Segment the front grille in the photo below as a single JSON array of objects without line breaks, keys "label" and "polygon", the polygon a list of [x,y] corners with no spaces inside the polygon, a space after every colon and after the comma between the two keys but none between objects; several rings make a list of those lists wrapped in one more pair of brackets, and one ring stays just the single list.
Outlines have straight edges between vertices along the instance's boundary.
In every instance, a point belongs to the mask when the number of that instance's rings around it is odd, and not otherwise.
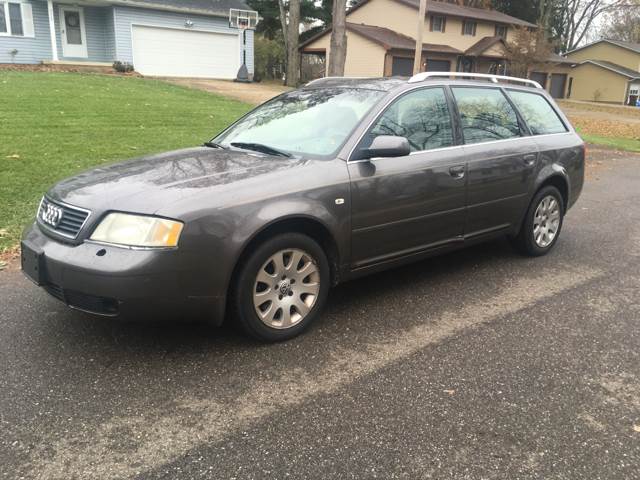
[{"label": "front grille", "polygon": [[58,234],[71,239],[75,239],[79,234],[90,214],[90,211],[58,202],[53,201],[43,196],[39,209],[37,217],[39,224],[50,230],[54,231]]}]

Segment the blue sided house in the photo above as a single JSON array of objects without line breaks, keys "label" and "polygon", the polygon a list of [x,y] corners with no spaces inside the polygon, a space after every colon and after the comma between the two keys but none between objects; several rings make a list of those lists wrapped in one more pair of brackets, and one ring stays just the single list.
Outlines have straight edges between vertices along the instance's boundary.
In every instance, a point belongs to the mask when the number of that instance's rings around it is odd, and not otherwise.
[{"label": "blue sided house", "polygon": [[249,76],[253,75],[253,32],[230,27],[230,9],[250,10],[242,0],[68,0],[0,0],[0,64],[35,64],[40,63],[110,65],[115,61],[130,63],[142,75],[234,79],[245,57]]}]

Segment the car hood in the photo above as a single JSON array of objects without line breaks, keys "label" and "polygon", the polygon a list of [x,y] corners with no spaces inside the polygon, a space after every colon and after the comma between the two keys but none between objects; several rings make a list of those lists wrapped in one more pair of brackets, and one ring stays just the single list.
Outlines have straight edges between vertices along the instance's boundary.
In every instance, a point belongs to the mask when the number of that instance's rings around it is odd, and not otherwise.
[{"label": "car hood", "polygon": [[47,194],[51,199],[96,211],[117,210],[151,214],[156,212],[169,203],[178,201],[205,189],[231,184],[253,177],[304,164],[303,160],[247,152],[216,149],[205,147],[196,147],[144,157],[87,171],[58,183]]}]

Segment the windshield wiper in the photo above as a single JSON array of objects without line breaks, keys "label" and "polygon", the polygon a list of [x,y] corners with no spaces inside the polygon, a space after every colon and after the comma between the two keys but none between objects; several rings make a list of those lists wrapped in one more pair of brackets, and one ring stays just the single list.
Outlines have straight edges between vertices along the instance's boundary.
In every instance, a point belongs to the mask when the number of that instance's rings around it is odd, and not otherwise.
[{"label": "windshield wiper", "polygon": [[282,156],[285,157],[290,158],[294,157],[290,153],[282,151],[264,144],[256,143],[232,142],[230,145],[234,147],[247,150],[251,150],[270,155]]},{"label": "windshield wiper", "polygon": [[206,141],[208,142],[204,142],[203,145],[204,146],[211,148],[222,149],[226,149],[225,147],[220,144],[210,141]]}]

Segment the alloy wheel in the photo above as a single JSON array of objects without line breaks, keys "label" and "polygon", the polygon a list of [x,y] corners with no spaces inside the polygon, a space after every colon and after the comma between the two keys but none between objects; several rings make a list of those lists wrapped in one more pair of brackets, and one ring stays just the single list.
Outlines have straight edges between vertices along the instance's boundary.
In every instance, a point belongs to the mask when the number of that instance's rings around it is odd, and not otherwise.
[{"label": "alloy wheel", "polygon": [[270,257],[258,271],[254,285],[253,298],[255,312],[263,323],[272,328],[279,329],[291,328],[301,322],[313,308],[317,300],[320,289],[320,272],[316,261],[307,253],[298,249],[288,249],[279,251]]},{"label": "alloy wheel", "polygon": [[534,217],[533,234],[536,244],[541,248],[546,248],[552,244],[557,235],[561,219],[560,204],[554,196],[550,195],[544,197],[538,205]]}]

